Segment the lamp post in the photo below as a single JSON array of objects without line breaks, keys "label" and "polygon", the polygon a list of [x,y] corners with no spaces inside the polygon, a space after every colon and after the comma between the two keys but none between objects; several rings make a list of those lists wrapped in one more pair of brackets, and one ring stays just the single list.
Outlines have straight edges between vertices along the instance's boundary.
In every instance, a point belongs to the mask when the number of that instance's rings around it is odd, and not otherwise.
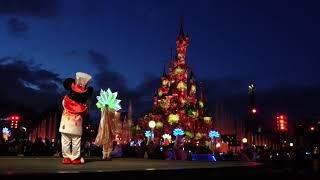
[{"label": "lamp post", "polygon": [[152,120],[148,122],[150,123],[148,124],[151,130],[151,139],[153,142],[154,138],[154,134],[153,130],[156,124],[155,121]]},{"label": "lamp post", "polygon": [[247,147],[247,145],[248,141],[246,137],[245,136],[242,140],[243,145],[243,149],[246,149]]}]

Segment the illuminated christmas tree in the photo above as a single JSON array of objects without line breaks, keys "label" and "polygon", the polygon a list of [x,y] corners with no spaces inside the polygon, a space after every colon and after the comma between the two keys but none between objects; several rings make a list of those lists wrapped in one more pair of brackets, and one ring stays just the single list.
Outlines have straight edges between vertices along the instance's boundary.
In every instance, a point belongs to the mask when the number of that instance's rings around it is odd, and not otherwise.
[{"label": "illuminated christmas tree", "polygon": [[185,36],[181,23],[180,31],[176,43],[176,56],[170,59],[169,74],[167,74],[165,68],[164,68],[161,80],[162,85],[157,91],[154,97],[154,102],[152,110],[139,120],[137,126],[134,127],[135,131],[138,135],[143,136],[146,131],[151,130],[147,123],[152,120],[156,122],[156,125],[153,130],[154,134],[154,137],[161,137],[170,135],[174,138],[175,136],[173,132],[175,129],[180,128],[184,132],[183,136],[185,137],[187,143],[194,144],[198,143],[200,144],[204,144],[210,140],[209,133],[213,128],[213,119],[207,110],[202,89],[198,92],[197,89],[198,85],[195,76],[186,63],[186,54],[190,39],[188,33]]}]

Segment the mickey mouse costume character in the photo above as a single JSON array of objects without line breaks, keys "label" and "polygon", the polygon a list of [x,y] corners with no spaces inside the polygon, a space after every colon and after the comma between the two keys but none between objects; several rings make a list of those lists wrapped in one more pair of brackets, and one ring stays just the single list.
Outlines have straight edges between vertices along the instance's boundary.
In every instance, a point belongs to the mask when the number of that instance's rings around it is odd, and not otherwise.
[{"label": "mickey mouse costume character", "polygon": [[63,161],[61,162],[64,164],[83,164],[84,160],[81,156],[80,152],[82,131],[83,117],[84,113],[88,113],[87,100],[92,96],[93,92],[93,87],[87,87],[88,82],[91,78],[91,75],[81,72],[76,72],[76,81],[72,78],[67,78],[63,84],[65,89],[70,91],[68,94],[64,96],[63,102],[62,102],[64,110],[63,111],[59,129],[59,132],[61,132],[61,140]]}]

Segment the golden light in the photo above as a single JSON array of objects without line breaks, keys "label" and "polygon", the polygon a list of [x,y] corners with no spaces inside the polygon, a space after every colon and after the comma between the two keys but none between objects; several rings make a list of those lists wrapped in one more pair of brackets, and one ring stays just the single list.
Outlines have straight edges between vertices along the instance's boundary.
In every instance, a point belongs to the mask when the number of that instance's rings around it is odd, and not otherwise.
[{"label": "golden light", "polygon": [[204,116],[204,121],[208,121],[207,122],[211,121],[212,117],[206,116],[205,118]]},{"label": "golden light", "polygon": [[148,124],[151,129],[153,129],[156,125],[155,121],[152,120],[148,122],[150,123]]},{"label": "golden light", "polygon": [[247,138],[243,138],[242,141],[243,143],[247,143],[247,141],[248,143]]},{"label": "golden light", "polygon": [[220,142],[219,144],[218,142],[216,145],[216,148],[220,148],[221,146]]},{"label": "golden light", "polygon": [[257,111],[254,107],[252,110],[252,114],[253,112],[255,114]]}]

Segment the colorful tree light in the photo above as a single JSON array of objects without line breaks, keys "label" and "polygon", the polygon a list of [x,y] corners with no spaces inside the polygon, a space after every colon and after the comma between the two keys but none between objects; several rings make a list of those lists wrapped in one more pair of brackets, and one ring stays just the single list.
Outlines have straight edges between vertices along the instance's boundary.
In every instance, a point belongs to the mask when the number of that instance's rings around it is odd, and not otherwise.
[{"label": "colorful tree light", "polygon": [[214,130],[212,132],[212,129],[209,133],[209,137],[212,138],[219,138],[220,136],[219,132]]},{"label": "colorful tree light", "polygon": [[173,130],[173,135],[176,136],[183,136],[184,135],[184,131],[180,128],[177,128]]},{"label": "colorful tree light", "polygon": [[185,133],[185,137],[189,139],[190,139],[194,136],[193,135],[190,131],[186,131]]},{"label": "colorful tree light", "polygon": [[145,137],[149,138],[149,136],[150,138],[152,134],[151,131],[145,131]]},{"label": "colorful tree light", "polygon": [[202,134],[198,132],[197,134],[196,132],[195,139],[197,139],[197,140],[202,138]]},{"label": "colorful tree light", "polygon": [[156,123],[156,128],[159,129],[163,128],[163,123],[159,121],[159,122]]},{"label": "colorful tree light", "polygon": [[168,123],[171,124],[169,125],[176,124],[179,122],[180,118],[178,114],[170,114],[168,117]]}]

